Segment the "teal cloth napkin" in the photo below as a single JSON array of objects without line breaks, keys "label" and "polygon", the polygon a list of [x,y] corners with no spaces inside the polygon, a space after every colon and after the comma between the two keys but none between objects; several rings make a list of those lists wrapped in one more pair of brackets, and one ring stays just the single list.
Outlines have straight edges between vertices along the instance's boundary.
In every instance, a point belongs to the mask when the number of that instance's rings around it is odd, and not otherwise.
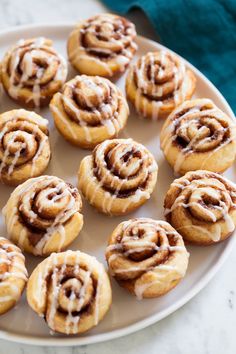
[{"label": "teal cloth napkin", "polygon": [[160,38],[162,43],[182,56],[194,65],[201,71],[212,81],[225,97],[236,114],[236,0],[114,0],[102,0],[106,5],[114,11],[125,15],[129,10],[135,7],[141,8],[149,18]]}]

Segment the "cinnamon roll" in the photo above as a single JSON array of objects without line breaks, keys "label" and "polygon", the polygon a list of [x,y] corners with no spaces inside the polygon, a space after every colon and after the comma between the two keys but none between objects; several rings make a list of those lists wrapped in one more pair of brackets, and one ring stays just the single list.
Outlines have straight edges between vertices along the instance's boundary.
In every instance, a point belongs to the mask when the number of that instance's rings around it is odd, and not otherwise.
[{"label": "cinnamon roll", "polygon": [[49,162],[51,154],[50,150],[48,126],[48,121],[37,114],[23,109],[18,109],[3,113],[0,116],[0,180],[4,183],[10,185],[16,185],[21,183],[28,179],[28,178],[37,176],[43,173]]},{"label": "cinnamon roll", "polygon": [[65,84],[64,88],[62,93],[56,93],[51,101],[50,108],[52,112],[56,126],[60,133],[70,142],[83,148],[92,148],[106,139],[116,137],[119,131],[125,126],[129,112],[128,106],[125,98],[119,88],[117,87],[107,79],[96,76],[90,76],[82,75],[76,77]]},{"label": "cinnamon roll", "polygon": [[123,72],[129,64],[137,49],[137,46],[135,42],[136,33],[134,24],[120,16],[112,14],[100,14],[86,20],[79,22],[70,35],[68,40],[67,47],[69,59],[74,68],[78,70],[81,74],[96,75],[110,77]]},{"label": "cinnamon roll", "polygon": [[150,197],[156,184],[158,167],[153,155],[142,145],[130,139],[114,139],[112,140],[107,140],[96,147],[91,155],[84,158],[81,162],[78,175],[79,182],[78,183],[80,189],[87,200],[100,211],[106,214],[115,215],[122,215],[131,212],[146,202]]},{"label": "cinnamon roll", "polygon": [[109,309],[112,299],[110,282],[107,274],[102,264],[96,260],[96,258],[84,253],[77,251],[67,251],[62,253],[53,254],[38,265],[30,277],[27,288],[27,299],[30,306],[39,316],[44,317],[47,324],[54,331],[66,334],[77,334],[85,332],[98,324],[103,318]]},{"label": "cinnamon roll", "polygon": [[25,267],[25,259],[20,249],[13,244],[8,240],[0,236],[0,315],[10,310],[18,302],[25,287],[27,280],[28,276],[27,271]]},{"label": "cinnamon roll", "polygon": [[159,221],[148,218],[140,218],[138,219],[133,219],[120,223],[113,232],[109,239],[108,245],[106,249],[106,258],[111,273],[121,286],[125,288],[135,295],[140,299],[157,297],[165,294],[175,287],[185,275],[187,268],[189,255],[185,247],[181,236],[171,225],[164,221]]},{"label": "cinnamon roll", "polygon": [[232,234],[235,229],[236,221],[236,185],[224,177],[216,173],[200,170],[186,173],[186,175],[174,181],[171,185],[166,195],[164,203],[166,219],[183,237],[186,240],[198,245],[209,245],[224,240]]},{"label": "cinnamon roll", "polygon": [[175,173],[182,175],[189,171],[203,169],[215,172],[222,172],[232,165],[236,155],[236,123],[218,108],[215,105],[210,99],[196,99],[194,100],[185,102],[174,110],[165,122],[160,135],[161,147],[168,162],[173,168]]},{"label": "cinnamon roll", "polygon": [[126,89],[127,97],[134,106],[138,113],[147,118],[151,118],[155,120],[159,118],[165,118],[177,106],[187,99],[190,99],[195,89],[196,83],[196,79],[191,70],[187,69],[183,60],[173,53],[164,50],[160,50],[156,52],[150,52],[139,58],[137,62],[129,70],[126,80]]},{"label": "cinnamon roll", "polygon": [[23,250],[33,254],[43,256],[51,254],[53,252],[59,252],[68,246],[78,235],[83,225],[83,217],[81,213],[82,202],[78,190],[70,184],[57,177],[51,176],[43,176],[35,178],[29,179],[14,190],[3,210],[8,233],[11,240]]},{"label": "cinnamon roll", "polygon": [[9,96],[19,103],[29,107],[40,107],[48,104],[54,93],[60,90],[66,79],[67,75],[67,66],[66,62],[62,56],[58,54],[52,46],[52,41],[42,37],[18,41],[15,45],[8,50],[3,59],[1,67],[1,72],[2,84]]}]

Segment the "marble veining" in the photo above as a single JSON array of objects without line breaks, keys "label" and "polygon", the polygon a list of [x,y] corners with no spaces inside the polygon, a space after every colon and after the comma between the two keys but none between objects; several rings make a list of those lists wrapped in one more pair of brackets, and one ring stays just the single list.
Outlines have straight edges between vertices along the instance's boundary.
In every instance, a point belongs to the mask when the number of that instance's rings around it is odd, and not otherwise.
[{"label": "marble veining", "polygon": [[[236,277],[235,266],[236,250],[235,248],[230,257],[217,275],[203,291],[185,306],[164,320],[146,329],[125,337],[108,342],[74,348],[49,348],[28,346],[0,340],[0,354],[6,353],[13,354],[118,354],[125,352],[131,354],[154,354],[158,353],[167,354],[236,354],[236,338],[235,334],[236,322],[236,311],[235,307],[236,293]],[[42,0],[38,1],[28,0],[0,0],[0,30],[13,26],[34,23],[51,23],[75,21],[106,10],[104,6],[96,0]],[[142,34],[152,38],[157,38],[143,14],[136,11],[128,17],[136,23],[138,31],[142,28]]]}]

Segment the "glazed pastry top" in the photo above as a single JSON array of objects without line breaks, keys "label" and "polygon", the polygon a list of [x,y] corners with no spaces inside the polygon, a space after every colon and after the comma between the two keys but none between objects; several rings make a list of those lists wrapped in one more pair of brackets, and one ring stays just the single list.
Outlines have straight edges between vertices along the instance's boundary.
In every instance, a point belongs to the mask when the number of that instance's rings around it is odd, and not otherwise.
[{"label": "glazed pastry top", "polygon": [[32,99],[36,107],[40,106],[40,102],[41,98],[45,98],[46,93],[52,85],[59,84],[59,87],[56,87],[56,92],[65,81],[67,74],[67,64],[63,57],[54,50],[52,46],[52,41],[43,37],[35,38],[34,39],[20,40],[7,52],[3,60],[2,69],[3,75],[7,75],[9,78],[9,86],[8,91],[11,96],[16,99],[21,95],[20,90],[26,90],[31,93],[27,100]]},{"label": "glazed pastry top", "polygon": [[[92,182],[96,182],[96,187],[90,201],[92,205],[98,194],[102,190],[103,198],[101,208],[105,213],[112,213],[113,204],[119,199],[122,203],[121,212],[125,213],[131,204],[139,203],[142,198],[149,199],[155,184],[158,167],[156,162],[153,156],[143,145],[136,142],[131,139],[115,139],[111,140],[107,140],[99,145],[95,148],[91,157],[88,157],[90,162],[88,165],[90,170]],[[87,177],[82,175],[80,181],[83,186],[85,197],[87,194],[87,190],[90,186],[89,180],[85,185],[83,179]],[[84,159],[87,163],[87,158]]]},{"label": "glazed pastry top", "polygon": [[[128,114],[129,109],[125,98],[120,89],[107,79],[101,77],[95,76],[80,75],[71,80],[64,85],[63,92],[59,94],[63,109],[69,119],[79,125],[85,132],[87,141],[91,143],[92,139],[90,129],[93,128],[98,128],[102,126],[106,127],[110,135],[113,135],[121,128],[119,124],[119,115],[123,105]],[[61,115],[53,101],[50,106],[53,112],[61,117]],[[69,123],[67,122],[66,124],[72,135],[76,138],[73,128],[68,127]]]},{"label": "glazed pastry top", "polygon": [[211,156],[216,152],[233,141],[236,141],[236,123],[218,108],[215,105],[210,99],[196,99],[191,101],[186,101],[175,110],[172,113],[168,118],[163,127],[161,134],[161,145],[164,152],[167,155],[172,146],[176,146],[181,152],[176,160],[174,169],[177,174],[186,156],[193,153],[200,154],[202,159],[201,163],[206,162],[205,158],[210,162]]},{"label": "glazed pastry top", "polygon": [[37,114],[33,112],[22,109],[18,109],[3,113],[0,116],[0,176],[5,182],[5,179],[11,179],[17,171],[23,170],[28,165],[29,171],[26,175],[21,177],[29,178],[35,175],[35,172],[37,168],[38,159],[43,155],[45,160],[49,160],[50,154],[50,149],[48,135],[49,135],[48,126],[48,121]]},{"label": "glazed pastry top", "polygon": [[[131,68],[127,80],[131,80],[133,83],[136,91],[134,101],[137,111],[140,111],[140,105],[143,104],[142,113],[145,117],[149,108],[147,106],[151,101],[152,107],[152,118],[157,119],[160,111],[167,106],[169,111],[170,107],[173,108],[185,100],[189,93],[190,88],[188,79],[189,75],[189,70],[187,70],[184,61],[176,55],[163,49],[155,52],[150,52],[140,57],[137,61]],[[128,82],[126,86],[129,88],[127,92],[128,96],[130,95],[129,91],[130,83]],[[140,100],[146,99],[143,103]],[[191,94],[193,89],[191,84]]]},{"label": "glazed pastry top", "polygon": [[68,223],[75,214],[80,213],[82,205],[81,198],[77,189],[71,185],[56,177],[52,176],[40,176],[42,177],[33,178],[20,185],[15,189],[3,210],[10,236],[13,228],[18,223],[23,227],[17,241],[22,248],[26,237],[33,248],[35,255],[43,254],[44,247],[53,235],[58,235],[57,239],[59,240],[57,247],[58,251],[62,248],[66,237],[65,228]]},{"label": "glazed pastry top", "polygon": [[74,334],[83,332],[98,324],[98,323],[107,311],[110,305],[111,299],[111,292],[109,280],[102,264],[98,262],[95,258],[79,251],[68,251],[61,253],[54,253],[38,265],[35,269],[29,281],[29,285],[27,291],[27,298],[32,308],[41,316],[45,317],[48,324],[51,329],[66,334]]},{"label": "glazed pastry top", "polygon": [[[221,239],[222,225],[224,226],[227,235],[235,230],[235,224],[236,220],[234,215],[236,211],[236,188],[235,184],[219,174],[208,171],[200,171],[189,172],[184,176],[175,180],[171,185],[164,202],[166,219],[171,222],[176,214],[175,220],[182,221],[182,226],[178,229],[180,233],[193,229],[201,235],[206,235],[207,239],[216,242]],[[191,223],[185,223],[185,220],[191,220]]]},{"label": "glazed pastry top", "polygon": [[[75,31],[79,30],[79,41],[81,48],[85,49],[87,54],[93,57],[105,62],[111,59],[115,61],[119,65],[125,68],[133,56],[134,51],[138,48],[134,41],[136,34],[135,27],[131,22],[124,18],[116,15],[106,14],[102,14],[91,18],[79,24]],[[75,55],[77,49],[75,47]]]},{"label": "glazed pastry top", "polygon": [[120,223],[111,236],[106,251],[106,256],[110,271],[119,281],[129,282],[127,287],[133,286],[133,291],[137,297],[141,299],[147,289],[159,284],[160,289],[162,281],[168,286],[171,281],[168,279],[170,275],[172,280],[184,277],[188,262],[188,254],[184,245],[182,238],[171,225],[164,221],[159,221],[148,218],[137,218]]}]

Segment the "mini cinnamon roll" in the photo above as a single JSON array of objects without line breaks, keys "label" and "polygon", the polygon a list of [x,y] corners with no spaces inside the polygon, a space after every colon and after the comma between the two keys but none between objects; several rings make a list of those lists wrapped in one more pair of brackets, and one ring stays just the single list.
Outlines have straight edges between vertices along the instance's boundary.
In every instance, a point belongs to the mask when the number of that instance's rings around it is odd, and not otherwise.
[{"label": "mini cinnamon roll", "polygon": [[59,91],[66,80],[67,74],[67,66],[66,62],[62,56],[58,54],[52,46],[52,41],[42,37],[18,41],[15,45],[8,50],[3,59],[1,67],[1,77],[3,86],[10,97],[19,103],[30,108],[44,106],[48,104],[55,92]]},{"label": "mini cinnamon roll", "polygon": [[62,93],[56,93],[51,101],[50,108],[54,118],[55,124],[60,133],[70,142],[83,148],[92,148],[103,141],[107,139],[116,137],[119,131],[125,126],[129,112],[127,102],[120,89],[107,79],[96,76],[90,76],[82,75],[76,77],[65,84],[64,88]]},{"label": "mini cinnamon roll", "polygon": [[189,171],[203,169],[215,172],[223,172],[233,164],[236,154],[236,123],[218,108],[215,105],[210,99],[196,99],[194,100],[185,102],[174,110],[165,122],[160,135],[161,147],[168,162],[173,168],[175,173],[182,175]]},{"label": "mini cinnamon roll", "polygon": [[23,109],[18,109],[0,114],[0,180],[4,183],[10,185],[17,185],[32,177],[42,174],[48,165],[51,154],[49,140],[48,121],[37,114]]},{"label": "mini cinnamon roll", "polygon": [[20,249],[13,244],[8,240],[0,236],[0,315],[10,310],[19,300],[25,287],[28,277],[27,271],[25,265],[25,259]]},{"label": "mini cinnamon roll", "polygon": [[185,240],[198,245],[208,245],[222,241],[229,237],[235,229],[236,223],[236,185],[224,177],[216,173],[200,170],[186,173],[186,175],[174,181],[171,185],[166,195],[164,203],[166,219],[183,237]]},{"label": "mini cinnamon roll", "polygon": [[89,203],[105,214],[114,215],[122,215],[131,212],[146,202],[150,197],[156,183],[158,166],[153,156],[143,145],[136,142],[131,139],[115,139],[111,140],[107,140],[96,147],[91,155],[84,158],[81,162],[78,174],[78,184],[79,188]]},{"label": "mini cinnamon roll", "polygon": [[150,52],[139,58],[137,62],[130,68],[126,80],[126,89],[127,97],[134,106],[138,113],[147,118],[151,118],[155,120],[159,118],[164,118],[185,100],[191,98],[195,89],[196,83],[196,79],[191,70],[187,69],[183,60],[173,53],[164,50],[160,50],[156,52]]},{"label": "mini cinnamon roll", "polygon": [[70,184],[57,177],[51,176],[43,176],[30,179],[17,187],[12,193],[6,205],[3,210],[8,233],[11,240],[23,250],[29,253],[42,256],[48,255],[54,252],[59,252],[65,248],[77,237],[83,226],[83,216],[81,212],[82,205],[81,198],[77,189]]},{"label": "mini cinnamon roll", "polygon": [[77,251],[68,251],[56,254],[54,253],[37,266],[30,277],[27,288],[27,299],[30,306],[39,316],[44,318],[48,326],[54,331],[66,334],[79,334],[87,331],[98,324],[103,318],[109,309],[112,299],[110,282],[107,274],[102,264],[96,260],[96,258],[84,253]]},{"label": "mini cinnamon roll", "polygon": [[157,297],[165,294],[175,287],[185,275],[187,268],[189,255],[185,247],[181,236],[171,225],[164,221],[159,221],[148,218],[133,219],[120,223],[113,232],[109,239],[108,245],[106,249],[106,258],[111,273],[121,286],[125,288],[140,299]]},{"label": "mini cinnamon roll", "polygon": [[74,68],[83,74],[110,77],[123,72],[129,64],[137,49],[137,46],[135,42],[136,33],[134,24],[120,16],[112,14],[100,14],[86,20],[79,22],[70,35],[68,40],[67,47],[69,59]]}]

